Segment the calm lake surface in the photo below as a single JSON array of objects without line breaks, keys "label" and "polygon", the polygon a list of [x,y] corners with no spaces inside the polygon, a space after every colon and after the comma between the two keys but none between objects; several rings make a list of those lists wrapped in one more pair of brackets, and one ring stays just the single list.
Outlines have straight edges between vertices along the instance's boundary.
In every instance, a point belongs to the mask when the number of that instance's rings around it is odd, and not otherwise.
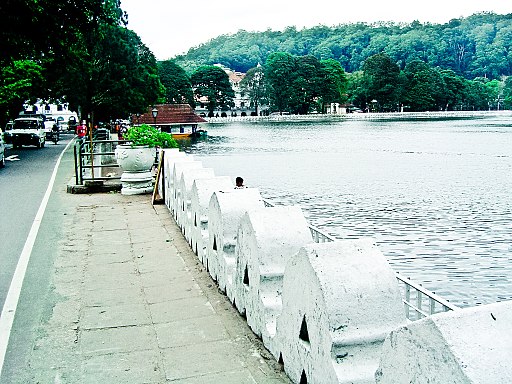
[{"label": "calm lake surface", "polygon": [[248,187],[257,187],[263,196],[275,204],[300,206],[309,222],[339,239],[372,237],[395,270],[460,306],[471,306],[512,299],[512,114],[495,117],[463,119],[397,120],[352,120],[329,122],[274,122],[211,124],[207,126],[209,139],[191,145],[188,151],[221,176],[243,176]]}]

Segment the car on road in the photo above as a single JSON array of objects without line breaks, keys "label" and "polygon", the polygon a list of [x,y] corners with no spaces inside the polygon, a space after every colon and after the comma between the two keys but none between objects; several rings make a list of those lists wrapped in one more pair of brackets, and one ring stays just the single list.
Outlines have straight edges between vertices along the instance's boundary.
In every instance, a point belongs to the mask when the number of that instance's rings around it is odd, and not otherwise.
[{"label": "car on road", "polygon": [[15,119],[11,126],[8,125],[6,132],[4,134],[4,139],[6,143],[11,143],[15,149],[16,148],[25,145],[34,145],[38,148],[44,147],[45,143],[45,136],[44,122],[41,117],[33,116],[35,117],[22,117]]}]

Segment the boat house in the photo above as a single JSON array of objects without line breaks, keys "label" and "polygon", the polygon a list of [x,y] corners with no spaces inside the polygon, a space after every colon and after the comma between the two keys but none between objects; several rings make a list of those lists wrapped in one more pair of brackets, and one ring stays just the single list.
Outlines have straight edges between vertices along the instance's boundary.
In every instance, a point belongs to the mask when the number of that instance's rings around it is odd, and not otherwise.
[{"label": "boat house", "polygon": [[132,125],[138,125],[143,124],[154,125],[164,132],[168,132],[176,136],[186,135],[187,136],[200,134],[205,132],[205,130],[198,129],[199,124],[202,124],[208,122],[206,120],[196,114],[189,104],[158,104],[153,107],[149,107],[146,113],[133,115],[131,117],[131,121]]}]

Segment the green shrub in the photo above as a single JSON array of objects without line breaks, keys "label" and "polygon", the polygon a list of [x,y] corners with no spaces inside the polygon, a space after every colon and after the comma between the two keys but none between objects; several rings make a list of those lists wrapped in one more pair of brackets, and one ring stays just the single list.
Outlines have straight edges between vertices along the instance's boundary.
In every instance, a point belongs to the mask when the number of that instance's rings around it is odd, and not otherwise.
[{"label": "green shrub", "polygon": [[125,139],[131,142],[132,147],[135,146],[147,146],[151,147],[172,148],[177,148],[178,144],[171,134],[165,132],[161,132],[154,127],[146,124],[142,124],[142,125],[129,128],[125,136]]}]

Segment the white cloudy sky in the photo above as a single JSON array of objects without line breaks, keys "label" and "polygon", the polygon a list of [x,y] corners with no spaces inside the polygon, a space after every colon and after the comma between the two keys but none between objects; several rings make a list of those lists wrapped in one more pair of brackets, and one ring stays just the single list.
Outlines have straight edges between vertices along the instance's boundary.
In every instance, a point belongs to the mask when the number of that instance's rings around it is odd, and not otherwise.
[{"label": "white cloudy sky", "polygon": [[498,14],[512,14],[512,0],[506,0],[378,0],[354,1],[331,0],[301,2],[296,0],[261,0],[245,2],[233,2],[205,0],[184,1],[176,0],[121,0],[121,8],[129,14],[129,22],[128,27],[136,32],[159,60],[169,59],[222,34],[230,34],[242,29],[249,31],[282,30],[288,26],[295,26],[299,29],[319,25],[331,26],[346,23],[384,21],[409,22],[416,20],[421,22],[444,23],[454,18],[464,17],[481,12],[494,12]]}]

